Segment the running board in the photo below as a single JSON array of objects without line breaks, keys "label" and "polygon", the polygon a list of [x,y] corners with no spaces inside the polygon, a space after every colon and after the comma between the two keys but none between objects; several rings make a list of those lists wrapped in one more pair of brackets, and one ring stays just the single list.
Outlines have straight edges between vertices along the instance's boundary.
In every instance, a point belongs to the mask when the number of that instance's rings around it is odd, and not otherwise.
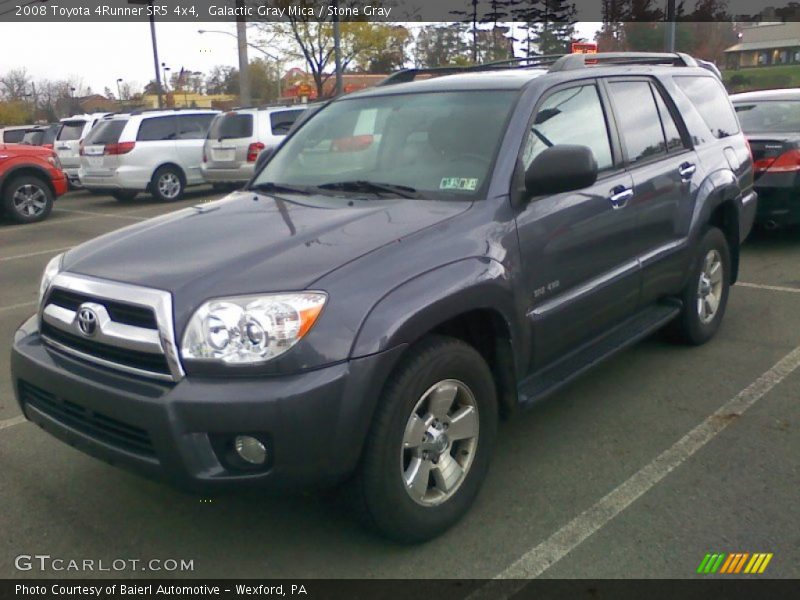
[{"label": "running board", "polygon": [[518,387],[519,406],[526,408],[556,391],[599,363],[620,351],[637,343],[665,325],[677,316],[682,308],[678,300],[672,300],[668,303],[656,304],[647,308],[555,363],[527,377]]}]

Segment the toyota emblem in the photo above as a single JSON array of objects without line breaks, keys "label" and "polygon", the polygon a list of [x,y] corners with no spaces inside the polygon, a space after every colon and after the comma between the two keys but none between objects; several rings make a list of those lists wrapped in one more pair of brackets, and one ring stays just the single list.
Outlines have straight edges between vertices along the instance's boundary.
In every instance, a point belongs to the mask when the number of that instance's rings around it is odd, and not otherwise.
[{"label": "toyota emblem", "polygon": [[93,309],[86,306],[80,306],[78,314],[78,326],[82,334],[86,336],[93,336],[97,329],[98,321],[98,317],[96,313]]}]

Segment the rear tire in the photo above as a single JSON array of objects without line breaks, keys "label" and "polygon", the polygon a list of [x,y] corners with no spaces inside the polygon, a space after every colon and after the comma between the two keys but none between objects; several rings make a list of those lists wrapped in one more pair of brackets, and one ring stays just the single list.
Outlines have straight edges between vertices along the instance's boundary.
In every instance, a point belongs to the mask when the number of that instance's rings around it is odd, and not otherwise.
[{"label": "rear tire", "polygon": [[714,336],[719,328],[725,312],[729,293],[731,268],[730,252],[726,237],[721,230],[715,227],[710,227],[703,236],[691,269],[689,282],[681,294],[683,309],[679,316],[665,328],[665,334],[672,340],[693,345],[702,345]]},{"label": "rear tire", "polygon": [[24,224],[38,222],[47,218],[53,208],[54,196],[46,181],[39,177],[28,175],[24,175],[13,179],[5,186],[2,201],[5,212],[16,223]]},{"label": "rear tire", "polygon": [[158,169],[153,176],[150,186],[151,194],[158,200],[162,202],[175,202],[182,198],[185,188],[185,183],[183,175],[178,168],[170,166],[165,166]]},{"label": "rear tire", "polygon": [[361,464],[350,491],[357,510],[366,522],[385,536],[404,543],[417,543],[436,537],[457,522],[471,506],[487,473],[496,432],[498,411],[495,387],[489,367],[476,350],[460,340],[441,336],[429,336],[413,346],[388,380],[365,444]]},{"label": "rear tire", "polygon": [[111,196],[118,201],[123,202],[132,200],[138,195],[138,191],[123,190],[125,191],[112,191]]}]

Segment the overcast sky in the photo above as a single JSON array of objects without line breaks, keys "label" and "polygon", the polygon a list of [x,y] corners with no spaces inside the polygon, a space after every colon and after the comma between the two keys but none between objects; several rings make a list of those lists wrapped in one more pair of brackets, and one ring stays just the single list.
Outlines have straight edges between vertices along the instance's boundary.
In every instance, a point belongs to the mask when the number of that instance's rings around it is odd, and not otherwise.
[{"label": "overcast sky", "polygon": [[[0,23],[0,72],[24,67],[34,79],[80,79],[96,93],[101,93],[108,86],[115,95],[117,77],[142,86],[154,77],[149,23],[43,23]],[[163,22],[157,24],[159,59],[178,72],[182,66],[188,70],[207,72],[217,64],[238,65],[236,41],[233,37],[215,33],[197,34],[198,29],[224,30],[235,34],[235,25],[231,23],[187,23]],[[591,39],[599,23],[581,23],[578,28],[580,36]],[[257,42],[256,32],[250,32],[250,42]],[[250,49],[250,59],[257,57],[259,52]]]}]

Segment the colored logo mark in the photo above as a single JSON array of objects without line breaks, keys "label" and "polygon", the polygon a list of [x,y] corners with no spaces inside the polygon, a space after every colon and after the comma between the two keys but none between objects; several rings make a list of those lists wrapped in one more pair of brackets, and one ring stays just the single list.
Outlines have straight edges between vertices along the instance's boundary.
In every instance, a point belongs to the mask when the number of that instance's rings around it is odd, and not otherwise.
[{"label": "colored logo mark", "polygon": [[762,574],[773,557],[774,553],[707,553],[698,567],[696,572],[702,574],[713,574],[717,573],[724,574]]}]

